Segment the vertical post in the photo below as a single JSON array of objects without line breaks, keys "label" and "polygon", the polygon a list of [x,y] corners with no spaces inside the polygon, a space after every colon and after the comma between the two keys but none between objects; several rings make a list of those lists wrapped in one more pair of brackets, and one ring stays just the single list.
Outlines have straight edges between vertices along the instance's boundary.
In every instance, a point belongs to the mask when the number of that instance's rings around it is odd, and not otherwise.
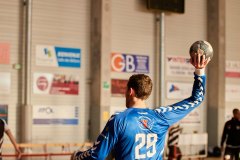
[{"label": "vertical post", "polygon": [[158,13],[157,11],[155,18],[156,24],[155,22],[156,34],[156,39],[155,37],[156,43],[156,48],[157,48],[155,56],[155,72],[158,74],[155,74],[155,105],[156,107],[165,105],[164,104],[165,96],[165,87],[164,89],[165,83],[165,71],[164,73],[165,67],[164,59],[165,57],[164,47],[165,33],[165,26],[164,19],[165,15],[164,12]]},{"label": "vertical post", "polygon": [[158,12],[156,12],[155,17],[155,35],[154,33],[155,37],[155,58],[154,56],[155,63],[155,70],[154,70],[156,74],[154,74],[154,80],[155,78],[154,83],[155,81],[154,87],[155,85],[154,90],[155,92],[154,97],[154,105],[155,107],[159,107],[160,105],[160,95],[161,93],[160,88],[161,90],[160,85],[161,85],[160,78],[160,67],[161,69],[160,60],[160,45],[161,47],[160,42],[160,16]]},{"label": "vertical post", "polygon": [[224,123],[225,101],[225,62],[226,58],[225,47],[226,43],[225,42],[226,37],[225,36],[225,18],[226,12],[225,14],[226,0],[213,0],[207,1],[208,19],[208,41],[212,44],[214,51],[214,56],[211,62],[208,67],[208,73],[207,77],[208,82],[207,89],[208,103],[207,101],[208,107],[208,124],[207,129],[209,136],[208,140],[210,146],[214,146],[219,145],[223,128]]},{"label": "vertical post", "polygon": [[32,0],[24,0],[23,3],[25,5],[24,18],[23,29],[24,27],[24,49],[23,54],[24,52],[23,61],[23,70],[22,74],[23,88],[23,97],[22,116],[22,124],[23,126],[21,130],[22,130],[21,137],[21,141],[26,143],[27,142],[31,142],[32,138],[32,115],[31,96],[31,88],[32,90],[31,83],[31,68],[32,70],[31,63],[31,47],[32,37],[31,33],[32,15]]},{"label": "vertical post", "polygon": [[166,13],[162,12],[160,14],[160,36],[159,34],[160,38],[160,49],[159,47],[160,51],[160,74],[159,72],[160,76],[160,105],[163,106],[165,101],[165,62],[164,64],[165,60],[165,22],[164,24],[165,20],[165,14]]},{"label": "vertical post", "polygon": [[111,75],[110,69],[111,37],[111,0],[97,0],[99,1],[92,0],[91,3],[91,63],[92,64],[91,69],[91,93],[90,120],[91,118],[90,125],[90,139],[95,140],[97,136],[107,122],[109,113],[110,105],[110,73]]}]

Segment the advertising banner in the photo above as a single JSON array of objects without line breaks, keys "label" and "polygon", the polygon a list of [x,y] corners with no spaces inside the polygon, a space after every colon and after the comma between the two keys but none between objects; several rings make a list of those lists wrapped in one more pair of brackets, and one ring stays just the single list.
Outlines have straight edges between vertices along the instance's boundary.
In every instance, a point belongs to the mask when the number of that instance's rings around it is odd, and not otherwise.
[{"label": "advertising banner", "polygon": [[232,78],[240,78],[240,61],[231,61],[227,60],[226,63],[226,68],[225,77]]},{"label": "advertising banner", "polygon": [[80,68],[81,64],[81,49],[79,48],[70,48],[54,46],[41,45],[37,45],[36,48],[36,65],[40,66],[59,67],[65,67]]},{"label": "advertising banner", "polygon": [[127,84],[128,80],[116,79],[111,79],[111,92],[112,96],[117,97],[124,97],[125,95]]},{"label": "advertising banner", "polygon": [[79,107],[75,106],[58,106],[40,105],[35,105],[37,106],[33,106],[33,124],[42,125],[51,125],[49,124],[58,125],[78,125],[79,123],[79,119],[78,121],[79,115]]},{"label": "advertising banner", "polygon": [[2,94],[6,95],[10,94],[11,88],[11,74],[8,72],[0,72],[0,94]]},{"label": "advertising banner", "polygon": [[225,100],[228,102],[240,102],[240,84],[226,84]]},{"label": "advertising banner", "polygon": [[122,53],[112,53],[111,61],[111,65],[112,71],[117,72],[138,73],[149,73],[149,56],[141,55],[126,54]]},{"label": "advertising banner", "polygon": [[4,104],[0,104],[0,118],[6,120],[4,121],[8,122],[8,105]]},{"label": "advertising banner", "polygon": [[10,64],[10,44],[8,43],[0,43],[0,64]]},{"label": "advertising banner", "polygon": [[183,99],[191,96],[192,89],[193,85],[192,83],[174,82],[167,82],[167,98],[170,99]]},{"label": "advertising banner", "polygon": [[200,112],[199,108],[195,108],[197,109],[192,110],[187,116],[180,121],[181,123],[188,124],[200,124],[201,121]]},{"label": "advertising banner", "polygon": [[34,73],[33,77],[34,79],[33,89],[33,93],[38,94],[43,94],[62,95],[78,95],[79,93],[79,77],[75,75],[54,74],[48,73]]},{"label": "advertising banner", "polygon": [[171,76],[186,77],[192,77],[195,70],[193,66],[190,63],[190,57],[173,56],[166,56],[166,72],[167,76]]}]

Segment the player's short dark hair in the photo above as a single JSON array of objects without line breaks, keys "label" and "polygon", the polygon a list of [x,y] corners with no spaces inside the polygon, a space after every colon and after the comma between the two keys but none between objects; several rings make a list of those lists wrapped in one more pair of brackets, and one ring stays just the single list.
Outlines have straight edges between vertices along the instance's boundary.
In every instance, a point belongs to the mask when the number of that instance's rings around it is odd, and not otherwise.
[{"label": "player's short dark hair", "polygon": [[233,113],[234,115],[238,113],[239,111],[239,109],[235,108],[234,110],[233,108]]},{"label": "player's short dark hair", "polygon": [[152,90],[152,85],[153,87],[152,81],[150,77],[144,74],[134,74],[136,75],[132,75],[129,79],[128,83],[127,84],[127,89],[133,88],[132,89],[135,91],[136,97],[143,100],[147,99],[150,95]]}]

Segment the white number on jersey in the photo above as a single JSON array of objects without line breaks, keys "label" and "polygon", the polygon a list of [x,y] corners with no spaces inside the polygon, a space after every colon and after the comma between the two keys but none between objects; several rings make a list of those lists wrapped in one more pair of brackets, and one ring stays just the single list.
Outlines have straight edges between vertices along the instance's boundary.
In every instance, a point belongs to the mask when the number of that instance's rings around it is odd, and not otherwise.
[{"label": "white number on jersey", "polygon": [[[154,134],[150,133],[148,134],[136,134],[135,139],[135,143],[140,142],[135,148],[135,159],[143,159],[147,157],[149,158],[154,156],[153,155],[156,153],[156,146],[157,138],[157,134]],[[144,153],[140,154],[140,149],[144,147],[146,144],[146,147],[147,153]]]}]

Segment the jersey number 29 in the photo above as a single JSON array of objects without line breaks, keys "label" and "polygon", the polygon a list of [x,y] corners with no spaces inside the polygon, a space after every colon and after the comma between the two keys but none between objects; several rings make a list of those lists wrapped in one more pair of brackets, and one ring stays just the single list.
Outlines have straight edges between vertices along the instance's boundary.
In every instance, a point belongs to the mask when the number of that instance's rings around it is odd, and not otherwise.
[{"label": "jersey number 29", "polygon": [[[157,138],[157,134],[154,134],[151,133],[147,134],[136,134],[135,139],[135,143],[140,142],[135,148],[135,159],[143,159],[147,157],[149,158],[153,156],[156,152],[156,146]],[[145,145],[146,147],[146,149],[147,153],[144,153],[140,154],[140,149],[144,147]]]}]

